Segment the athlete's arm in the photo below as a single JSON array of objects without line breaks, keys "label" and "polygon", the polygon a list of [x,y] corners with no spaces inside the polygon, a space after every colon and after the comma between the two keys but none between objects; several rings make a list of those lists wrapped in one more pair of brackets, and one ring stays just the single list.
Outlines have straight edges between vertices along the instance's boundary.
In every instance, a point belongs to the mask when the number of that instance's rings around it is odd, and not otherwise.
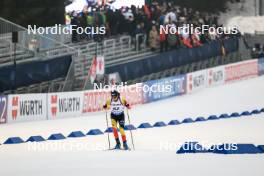
[{"label": "athlete's arm", "polygon": [[103,106],[104,109],[106,109],[110,108],[110,102],[111,104],[110,100],[107,100],[105,104]]},{"label": "athlete's arm", "polygon": [[122,98],[122,104],[129,109],[131,109],[131,106],[130,105],[125,98]]}]

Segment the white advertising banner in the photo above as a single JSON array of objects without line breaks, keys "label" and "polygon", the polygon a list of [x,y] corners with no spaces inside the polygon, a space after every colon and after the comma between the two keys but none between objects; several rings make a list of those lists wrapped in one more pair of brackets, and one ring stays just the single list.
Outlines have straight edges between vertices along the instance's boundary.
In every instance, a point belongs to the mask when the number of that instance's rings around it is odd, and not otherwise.
[{"label": "white advertising banner", "polygon": [[77,91],[79,92],[74,92],[54,93],[49,93],[48,96],[48,119],[56,119],[72,117],[81,116],[82,112],[83,96],[83,92],[81,91]]},{"label": "white advertising banner", "polygon": [[221,85],[225,83],[225,67],[223,66],[218,66],[220,67],[210,68],[207,70],[207,83],[208,87],[212,86]]},{"label": "white advertising banner", "polygon": [[194,72],[187,74],[187,93],[190,93],[194,91],[197,91],[206,87],[207,83],[207,70],[203,70],[195,72]]},{"label": "white advertising banner", "polygon": [[20,122],[25,121],[46,120],[47,118],[47,104],[46,100],[47,94],[20,94],[22,95],[16,94],[18,95],[9,95],[8,98],[8,123]]}]

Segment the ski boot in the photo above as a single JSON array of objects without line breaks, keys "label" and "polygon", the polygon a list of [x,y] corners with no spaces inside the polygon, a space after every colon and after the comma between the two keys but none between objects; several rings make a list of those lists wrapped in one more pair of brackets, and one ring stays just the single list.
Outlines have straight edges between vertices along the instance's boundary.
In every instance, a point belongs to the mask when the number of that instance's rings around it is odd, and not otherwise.
[{"label": "ski boot", "polygon": [[124,150],[130,150],[130,148],[128,146],[126,140],[124,143],[123,141],[123,146]]},{"label": "ski boot", "polygon": [[116,139],[116,147],[115,145],[114,149],[121,149],[121,145],[119,139]]}]

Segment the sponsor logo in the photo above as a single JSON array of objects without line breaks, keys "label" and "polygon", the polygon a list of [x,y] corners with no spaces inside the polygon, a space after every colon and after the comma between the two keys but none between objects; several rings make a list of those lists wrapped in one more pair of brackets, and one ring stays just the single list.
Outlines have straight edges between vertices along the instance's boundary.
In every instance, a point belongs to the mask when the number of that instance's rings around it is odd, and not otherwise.
[{"label": "sponsor logo", "polygon": [[122,91],[121,92],[121,96],[126,98],[127,102],[128,101],[130,105],[142,104],[144,102],[143,91],[142,84],[136,84],[136,86],[130,86],[129,89],[125,89]]},{"label": "sponsor logo", "polygon": [[108,92],[86,92],[84,93],[83,106],[83,113],[92,112],[94,112],[102,110],[102,107],[103,105],[106,101],[108,96],[110,96]]},{"label": "sponsor logo", "polygon": [[43,112],[43,105],[42,100],[20,100],[22,99],[18,96],[14,96],[12,99],[12,116],[13,120],[17,120],[17,117],[20,116],[20,117],[27,116],[41,115]]},{"label": "sponsor logo", "polygon": [[258,63],[256,60],[251,62],[246,62],[234,65],[228,66],[227,65],[225,69],[226,73],[226,82],[228,82],[238,80],[245,79],[251,77],[258,76]]},{"label": "sponsor logo", "polygon": [[211,85],[215,83],[219,83],[219,82],[223,81],[224,77],[223,71],[221,70],[216,71],[210,70],[209,71],[208,81],[209,85]]},{"label": "sponsor logo", "polygon": [[196,88],[197,88],[205,84],[205,76],[204,75],[200,75],[193,78],[193,87]]},{"label": "sponsor logo", "polygon": [[[175,76],[162,79],[158,80],[153,80],[145,82],[142,87],[143,91],[143,98],[144,102],[150,102],[155,101],[161,99],[167,98],[173,96],[184,94],[186,91],[186,77],[181,75],[182,76]],[[147,87],[150,87],[151,89],[149,91],[143,90]]]},{"label": "sponsor logo", "polygon": [[78,97],[72,97],[70,98],[60,98],[59,101],[59,112],[72,112],[79,111],[80,109],[80,98]]},{"label": "sponsor logo", "polygon": [[[83,97],[83,107],[82,112],[85,113],[91,112],[95,112],[103,110],[103,105],[106,103],[107,99],[110,99],[110,92],[108,91],[102,91],[100,92],[84,92]],[[136,86],[132,86],[134,87],[130,87],[127,89],[122,89],[120,92],[122,98],[126,98],[130,105],[141,104],[143,103],[143,96],[142,91],[140,92],[133,90],[139,88]]]},{"label": "sponsor logo", "polygon": [[193,88],[193,80],[192,75],[189,75],[189,83],[190,81],[189,87],[190,92]]},{"label": "sponsor logo", "polygon": [[52,116],[56,116],[57,110],[57,100],[58,96],[56,95],[51,95],[51,103],[50,101],[51,105],[51,110]]},{"label": "sponsor logo", "polygon": [[18,113],[18,104],[19,98],[20,97],[16,96],[12,98],[12,116],[13,120],[16,120]]},{"label": "sponsor logo", "polygon": [[218,82],[222,80],[223,80],[223,72],[221,71],[216,71],[218,72],[214,72],[213,76],[213,80],[214,82]]},{"label": "sponsor logo", "polygon": [[200,87],[204,85],[205,85],[205,76],[203,75],[194,76],[194,77],[191,75],[189,75],[189,90],[192,91],[192,90]]},{"label": "sponsor logo", "polygon": [[41,100],[26,100],[24,101],[20,101],[19,106],[20,104],[20,116],[28,116],[41,115],[43,111],[43,107],[42,102]]},{"label": "sponsor logo", "polygon": [[80,98],[78,97],[63,98],[59,98],[58,95],[51,95],[50,104],[51,102],[51,112],[52,116],[56,117],[58,112],[60,113],[75,112],[80,110]]}]

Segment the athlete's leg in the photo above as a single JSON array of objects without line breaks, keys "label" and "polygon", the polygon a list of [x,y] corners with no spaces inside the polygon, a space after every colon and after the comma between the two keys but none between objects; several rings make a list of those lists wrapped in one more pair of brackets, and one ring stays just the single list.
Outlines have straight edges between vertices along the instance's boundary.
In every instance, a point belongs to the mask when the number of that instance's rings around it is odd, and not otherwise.
[{"label": "athlete's leg", "polygon": [[122,138],[123,144],[124,149],[126,150],[130,149],[129,148],[127,144],[126,136],[124,128],[125,126],[125,117],[123,113],[120,117],[121,118],[118,118],[119,127]]},{"label": "athlete's leg", "polygon": [[111,120],[113,132],[117,145],[121,146],[120,145],[119,136],[118,137],[117,126],[117,119],[116,121],[115,116],[111,115]]},{"label": "athlete's leg", "polygon": [[123,143],[124,142],[126,142],[126,136],[124,128],[125,124],[125,120],[124,115],[125,114],[120,115],[119,119],[118,117],[119,128],[121,135]]}]

